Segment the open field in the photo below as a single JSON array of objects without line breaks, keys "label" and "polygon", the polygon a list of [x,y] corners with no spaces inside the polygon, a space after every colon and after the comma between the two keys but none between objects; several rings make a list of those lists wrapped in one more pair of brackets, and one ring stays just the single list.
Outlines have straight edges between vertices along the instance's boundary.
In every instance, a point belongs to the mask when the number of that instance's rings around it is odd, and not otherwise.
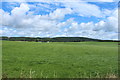
[{"label": "open field", "polygon": [[3,61],[3,77],[8,76],[6,77],[13,78],[20,78],[18,77],[25,78],[70,78],[86,78],[90,77],[94,78],[105,77],[110,77],[114,78],[117,77],[118,73],[117,74],[118,60],[118,43],[114,42],[52,42],[48,43],[42,42],[44,43],[38,42],[29,42],[11,41],[3,41],[3,45],[2,47],[3,51],[2,55]]}]

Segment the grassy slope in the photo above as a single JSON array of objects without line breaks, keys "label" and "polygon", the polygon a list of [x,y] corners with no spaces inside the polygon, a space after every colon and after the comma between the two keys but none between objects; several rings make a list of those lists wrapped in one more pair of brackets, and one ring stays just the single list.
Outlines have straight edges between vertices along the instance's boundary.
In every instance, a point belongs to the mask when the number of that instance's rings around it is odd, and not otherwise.
[{"label": "grassy slope", "polygon": [[56,78],[81,77],[104,77],[107,75],[111,76],[112,74],[117,75],[117,66],[118,48],[117,43],[111,42],[75,42],[77,43],[71,42],[65,42],[67,43],[61,42],[48,43],[30,42],[17,42],[7,41],[3,41],[3,74],[6,75],[6,73],[8,77],[21,77],[19,76],[26,77],[39,77],[37,78],[43,77]]}]

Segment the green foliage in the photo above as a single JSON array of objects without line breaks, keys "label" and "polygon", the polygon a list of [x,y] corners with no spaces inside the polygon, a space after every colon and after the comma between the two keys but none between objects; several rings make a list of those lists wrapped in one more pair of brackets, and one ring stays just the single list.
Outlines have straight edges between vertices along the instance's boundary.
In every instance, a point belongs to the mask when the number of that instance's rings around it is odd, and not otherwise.
[{"label": "green foliage", "polygon": [[118,73],[117,74],[118,60],[118,47],[117,43],[113,42],[52,42],[48,43],[40,42],[31,42],[13,41],[3,41],[3,57],[3,77],[4,75],[10,78],[20,78],[18,77],[27,78],[86,78],[90,77],[94,78],[105,77],[116,77]]},{"label": "green foliage", "polygon": [[[40,38],[40,37],[2,37],[2,40],[7,40],[7,41],[34,41],[34,42],[46,42],[49,41],[49,42],[83,42],[83,41],[97,41],[97,42],[120,42],[119,40],[99,40],[99,39],[86,38],[86,37],[54,37],[54,38]],[[1,38],[1,37],[0,37]],[[0,40],[1,40],[1,39]]]}]

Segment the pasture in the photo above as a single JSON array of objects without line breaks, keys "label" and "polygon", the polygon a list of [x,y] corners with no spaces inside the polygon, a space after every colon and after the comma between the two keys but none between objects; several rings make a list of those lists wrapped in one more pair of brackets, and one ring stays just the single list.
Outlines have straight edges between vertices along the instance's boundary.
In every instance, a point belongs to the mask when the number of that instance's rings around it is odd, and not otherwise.
[{"label": "pasture", "polygon": [[98,78],[102,77],[103,78],[110,77],[114,78],[117,77],[118,73],[118,43],[116,42],[51,42],[47,43],[43,42],[33,42],[7,41],[3,41],[2,44],[2,71],[3,77],[14,78]]}]

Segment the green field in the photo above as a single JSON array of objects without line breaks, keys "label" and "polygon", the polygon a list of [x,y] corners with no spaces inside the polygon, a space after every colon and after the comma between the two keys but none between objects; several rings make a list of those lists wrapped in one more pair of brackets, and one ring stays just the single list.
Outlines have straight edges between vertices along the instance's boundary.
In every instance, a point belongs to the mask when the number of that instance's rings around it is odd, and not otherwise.
[{"label": "green field", "polygon": [[2,53],[3,64],[2,67],[3,77],[14,78],[20,78],[18,77],[25,78],[89,78],[98,78],[103,77],[103,78],[107,77],[111,77],[113,78],[117,77],[118,73],[118,43],[116,42],[52,42],[48,43],[42,42],[29,42],[11,41],[3,41],[2,48],[3,52]]}]

